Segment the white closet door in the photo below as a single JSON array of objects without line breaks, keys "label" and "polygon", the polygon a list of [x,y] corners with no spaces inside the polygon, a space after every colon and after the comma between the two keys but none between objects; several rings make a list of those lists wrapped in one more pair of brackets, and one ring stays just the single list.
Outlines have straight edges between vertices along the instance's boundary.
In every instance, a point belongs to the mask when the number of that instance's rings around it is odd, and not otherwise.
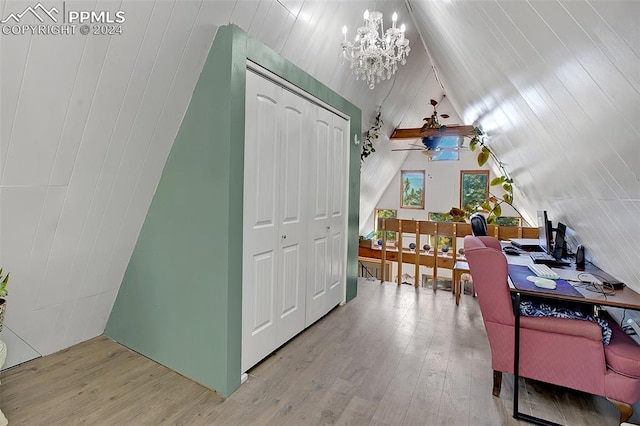
[{"label": "white closet door", "polygon": [[278,182],[280,155],[280,131],[276,123],[279,119],[279,99],[281,89],[274,85],[264,84],[264,79],[248,71],[246,82],[246,112],[244,176],[243,239],[243,310],[242,371],[245,371],[273,350],[273,345],[277,338],[275,301],[277,296],[278,252],[280,248],[280,235],[278,231],[278,205],[279,189]]},{"label": "white closet door", "polygon": [[310,101],[254,73],[248,71],[246,84],[245,160],[244,165],[242,371],[247,370],[343,300],[345,281],[346,183],[347,121]]},{"label": "white closet door", "polygon": [[346,226],[347,218],[345,213],[346,209],[346,194],[347,190],[346,149],[349,143],[347,121],[339,116],[333,115],[333,123],[329,149],[330,153],[330,187],[329,250],[329,264],[330,270],[328,280],[327,308],[327,312],[338,304],[343,301],[346,282],[346,273],[345,269],[346,257]]},{"label": "white closet door", "polygon": [[307,140],[305,136],[308,126],[310,103],[301,97],[282,89],[283,111],[281,117],[280,166],[280,186],[279,203],[280,210],[279,231],[281,235],[276,305],[278,318],[276,348],[304,329],[305,323],[305,302],[306,276],[305,272],[306,252],[306,203],[305,172],[308,153]]},{"label": "white closet door", "polygon": [[309,164],[309,195],[310,199],[309,248],[309,261],[307,267],[308,284],[307,291],[306,321],[307,327],[314,322],[343,300],[344,288],[344,238],[346,219],[344,214],[346,195],[345,163],[346,159],[346,121],[323,108],[316,107],[316,115],[310,140],[311,144]]}]

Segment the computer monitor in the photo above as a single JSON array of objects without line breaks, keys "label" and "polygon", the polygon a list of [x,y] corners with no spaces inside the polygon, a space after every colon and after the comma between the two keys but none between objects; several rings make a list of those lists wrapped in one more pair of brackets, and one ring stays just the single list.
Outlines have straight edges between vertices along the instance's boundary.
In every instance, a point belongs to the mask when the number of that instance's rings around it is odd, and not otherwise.
[{"label": "computer monitor", "polygon": [[538,211],[537,210],[538,233],[539,244],[542,250],[547,253],[552,254],[552,248],[551,244],[552,238],[552,228],[548,219],[546,210]]},{"label": "computer monitor", "polygon": [[566,225],[560,222],[559,221],[556,228],[555,241],[554,246],[553,255],[555,259],[559,260],[566,257],[566,241],[565,237],[566,233]]}]

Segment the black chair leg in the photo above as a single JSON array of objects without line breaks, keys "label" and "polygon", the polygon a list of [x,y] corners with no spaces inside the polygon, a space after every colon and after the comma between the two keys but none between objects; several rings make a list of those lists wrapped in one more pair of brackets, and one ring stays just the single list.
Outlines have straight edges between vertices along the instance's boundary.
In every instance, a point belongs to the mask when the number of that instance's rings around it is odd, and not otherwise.
[{"label": "black chair leg", "polygon": [[502,372],[494,370],[493,373],[493,388],[492,392],[494,396],[499,397],[501,389],[502,379]]}]

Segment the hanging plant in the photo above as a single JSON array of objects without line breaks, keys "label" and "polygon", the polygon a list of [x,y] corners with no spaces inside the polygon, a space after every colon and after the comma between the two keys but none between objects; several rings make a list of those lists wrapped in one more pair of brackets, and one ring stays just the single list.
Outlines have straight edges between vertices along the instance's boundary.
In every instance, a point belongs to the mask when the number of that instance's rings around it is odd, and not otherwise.
[{"label": "hanging plant", "polygon": [[500,198],[489,191],[489,197],[481,202],[476,201],[469,203],[462,209],[454,207],[449,212],[454,221],[464,221],[477,212],[488,213],[487,218],[488,223],[494,223],[502,214],[502,204],[508,204],[520,215],[519,211],[513,206],[513,181],[509,176],[504,165],[486,143],[486,134],[478,127],[474,127],[474,135],[471,140],[469,147],[472,152],[478,150],[477,163],[479,167],[484,166],[490,158],[495,161],[501,174],[490,181],[490,187],[495,187],[500,186],[505,192]]},{"label": "hanging plant", "polygon": [[361,162],[364,162],[365,159],[375,151],[374,142],[379,138],[383,122],[381,119],[381,107],[379,107],[373,122],[371,126],[364,135],[363,140],[361,154]]}]

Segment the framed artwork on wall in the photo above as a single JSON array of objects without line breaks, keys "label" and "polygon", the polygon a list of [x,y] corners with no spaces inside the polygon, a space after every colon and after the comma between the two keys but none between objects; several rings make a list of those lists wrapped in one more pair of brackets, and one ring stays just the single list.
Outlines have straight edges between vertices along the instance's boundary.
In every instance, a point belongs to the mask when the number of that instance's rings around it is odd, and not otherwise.
[{"label": "framed artwork on wall", "polygon": [[424,193],[425,191],[425,170],[401,170],[401,200],[400,204],[401,208],[418,209],[424,209],[425,201]]},{"label": "framed artwork on wall", "polygon": [[474,202],[482,203],[489,197],[489,170],[460,170],[460,208],[464,208],[468,204]]}]

